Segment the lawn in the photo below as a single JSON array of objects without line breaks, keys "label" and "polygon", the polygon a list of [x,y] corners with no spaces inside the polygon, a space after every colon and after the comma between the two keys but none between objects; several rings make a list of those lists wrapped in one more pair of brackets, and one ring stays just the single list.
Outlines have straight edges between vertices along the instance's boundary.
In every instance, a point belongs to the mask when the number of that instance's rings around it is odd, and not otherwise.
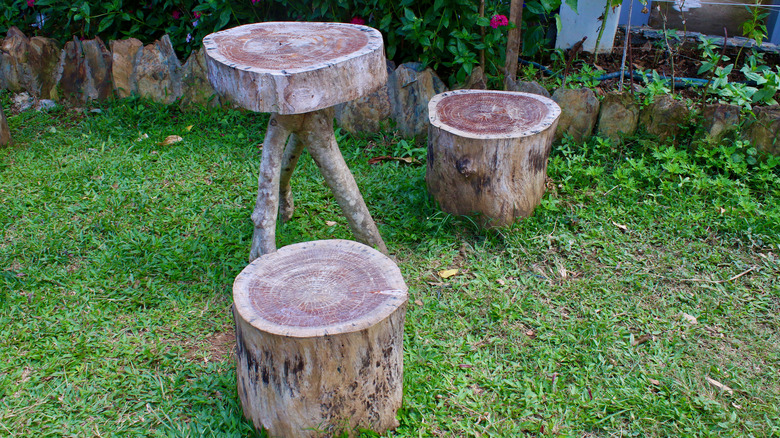
[{"label": "lawn", "polygon": [[[696,128],[676,146],[640,136],[619,144],[593,137],[583,145],[566,139],[552,148],[547,192],[533,216],[505,230],[481,230],[471,220],[440,213],[425,189],[425,167],[392,160],[369,166],[370,157],[411,155],[424,164],[424,146],[388,133],[358,138],[338,133],[343,153],[411,290],[405,332],[404,398],[399,428],[387,436],[650,436],[780,436],[780,160],[759,158],[748,145],[730,138],[714,148],[697,141]],[[233,323],[230,311],[233,279],[247,263],[261,144],[267,116],[225,109],[188,111],[132,99],[99,104],[82,111],[25,112],[8,118],[16,143],[0,155],[0,436],[23,437],[144,436],[253,436],[252,425],[243,419],[235,387]],[[297,211],[292,221],[278,228],[278,245],[317,239],[352,238],[344,217],[309,156],[304,155],[293,180]],[[184,141],[162,145],[168,135],[181,135]],[[456,276],[443,279],[438,271],[458,268]]]}]

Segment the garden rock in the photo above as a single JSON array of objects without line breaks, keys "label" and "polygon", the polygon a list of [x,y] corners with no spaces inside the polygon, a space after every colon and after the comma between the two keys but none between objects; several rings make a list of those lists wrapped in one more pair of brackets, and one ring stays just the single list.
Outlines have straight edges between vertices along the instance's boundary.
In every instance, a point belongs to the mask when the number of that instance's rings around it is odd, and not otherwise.
[{"label": "garden rock", "polygon": [[702,124],[707,133],[707,140],[713,143],[719,143],[726,134],[737,129],[740,119],[741,108],[739,106],[726,104],[714,104],[704,106],[702,110],[703,121]]},{"label": "garden rock", "polygon": [[130,38],[124,40],[110,41],[110,45],[112,56],[112,74],[115,91],[118,97],[123,98],[134,94],[138,91],[136,79],[136,69],[143,44],[141,41],[135,38]]},{"label": "garden rock", "polygon": [[472,69],[472,72],[463,88],[466,89],[487,89],[487,81],[483,70],[481,66],[477,66]]},{"label": "garden rock", "polygon": [[587,88],[579,89],[557,89],[551,98],[559,105],[562,111],[556,131],[555,136],[555,140],[559,140],[566,134],[572,136],[575,141],[580,142],[591,135],[595,126],[599,112],[599,102],[592,90]]},{"label": "garden rock", "polygon": [[214,89],[209,81],[205,56],[205,50],[202,46],[197,52],[193,52],[183,66],[182,81],[182,94],[181,105],[207,105],[216,106],[219,104],[219,100]]},{"label": "garden rock", "polygon": [[780,156],[780,106],[774,105],[767,107],[757,107],[753,109],[757,120],[747,129],[747,137],[755,148],[760,151],[778,156]]},{"label": "garden rock", "polygon": [[603,100],[600,105],[600,110],[598,128],[598,134],[616,140],[623,136],[635,134],[639,116],[639,106],[635,101],[632,95],[622,94],[608,94]]},{"label": "garden rock", "polygon": [[388,86],[392,115],[401,134],[406,137],[419,136],[427,134],[428,124],[428,102],[434,96],[447,90],[445,85],[432,69],[423,67],[421,63],[414,62],[400,65],[388,79]]},{"label": "garden rock", "polygon": [[10,137],[10,133],[6,118],[2,106],[0,106],[0,147],[3,147],[9,145],[11,140]]},{"label": "garden rock", "polygon": [[676,137],[681,131],[681,126],[687,123],[690,119],[691,114],[689,108],[682,102],[674,99],[668,95],[661,95],[656,97],[651,104],[640,112],[640,122],[645,128],[649,134],[657,136],[660,140],[664,140],[670,137]]},{"label": "garden rock", "polygon": [[73,41],[68,42],[63,50],[60,62],[61,75],[59,85],[64,95],[63,97],[74,103],[83,102],[90,100],[105,100],[113,94],[112,75],[112,57],[99,36],[92,40],[79,41],[75,36]]},{"label": "garden rock", "polygon": [[47,99],[58,100],[57,84],[59,77],[59,65],[61,49],[58,43],[53,39],[35,36],[30,39],[28,47],[29,48],[27,61],[29,66],[30,78],[24,82],[29,84],[27,90],[40,99]]},{"label": "garden rock", "polygon": [[550,97],[550,93],[542,86],[538,82],[534,81],[517,81],[512,84],[509,91],[515,91],[541,95],[545,97]]},{"label": "garden rock", "polygon": [[143,47],[136,69],[137,86],[139,95],[161,103],[170,104],[182,95],[182,66],[175,53],[168,35],[164,35],[161,39]]},{"label": "garden rock", "polygon": [[55,101],[48,99],[44,99],[37,101],[34,106],[35,111],[48,111],[56,108],[57,104]]},{"label": "garden rock", "polygon": [[34,106],[35,100],[29,93],[25,92],[21,92],[13,96],[12,100],[13,104],[13,109],[16,113],[20,113],[28,110]]},{"label": "garden rock", "polygon": [[29,40],[17,27],[11,27],[8,31],[6,37],[0,46],[0,88],[4,88],[14,92],[18,92],[27,90],[30,84],[31,73],[27,61]]},{"label": "garden rock", "polygon": [[[351,133],[374,133],[382,130],[382,122],[388,119],[391,115],[391,99],[387,84],[386,84],[378,90],[355,100],[340,104],[335,107],[335,117],[339,127]],[[388,74],[388,78],[393,72],[393,68],[392,63],[387,62]]]}]

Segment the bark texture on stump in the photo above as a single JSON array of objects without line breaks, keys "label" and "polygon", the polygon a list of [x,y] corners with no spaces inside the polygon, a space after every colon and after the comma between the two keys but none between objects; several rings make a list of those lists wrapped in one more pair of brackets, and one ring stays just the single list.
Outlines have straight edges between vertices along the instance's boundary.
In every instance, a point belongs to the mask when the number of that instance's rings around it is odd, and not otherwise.
[{"label": "bark texture on stump", "polygon": [[299,114],[325,108],[356,99],[380,88],[387,80],[382,37],[380,32],[367,26],[339,23],[285,22],[266,22],[241,26],[211,34],[204,38],[210,81],[218,92],[244,108],[259,112],[275,112],[281,114]]},{"label": "bark texture on stump", "polygon": [[544,192],[548,157],[560,110],[555,102],[539,95],[514,92],[471,90],[458,90],[437,95],[429,103],[430,120],[426,182],[430,192],[444,211],[460,215],[478,213],[483,226],[498,227],[511,224],[516,218],[529,216],[540,201]]},{"label": "bark texture on stump", "polygon": [[271,437],[330,437],[346,431],[351,437],[357,434],[357,428],[368,428],[381,433],[398,425],[395,416],[402,399],[403,351],[403,328],[407,298],[407,288],[397,266],[387,257],[367,246],[347,240],[328,240],[294,244],[259,258],[244,269],[234,283],[234,315],[236,324],[238,392],[246,416],[258,429],[265,428]]}]

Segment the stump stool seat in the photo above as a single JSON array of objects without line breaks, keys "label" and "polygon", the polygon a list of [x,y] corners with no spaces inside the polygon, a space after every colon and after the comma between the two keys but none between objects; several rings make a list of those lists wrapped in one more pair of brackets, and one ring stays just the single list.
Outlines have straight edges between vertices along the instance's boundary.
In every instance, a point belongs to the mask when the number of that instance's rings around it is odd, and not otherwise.
[{"label": "stump stool seat", "polygon": [[429,102],[429,129],[426,180],[428,189],[443,211],[459,215],[478,213],[483,226],[496,227],[508,225],[520,217],[528,217],[539,203],[544,192],[548,157],[555,130],[561,110],[555,102],[542,96],[528,93],[481,90],[457,90],[436,95]]},{"label": "stump stool seat", "polygon": [[271,437],[329,437],[345,432],[354,437],[360,427],[382,432],[398,425],[395,415],[401,404],[403,372],[403,329],[407,299],[407,288],[397,266],[388,257],[365,245],[347,240],[323,240],[290,245],[257,259],[245,268],[235,280],[233,288],[236,327],[238,391],[245,415],[258,429],[265,428]]},{"label": "stump stool seat", "polygon": [[257,201],[252,216],[255,226],[250,259],[275,251],[277,214],[281,214],[282,220],[289,220],[293,214],[293,199],[290,187],[290,178],[303,149],[307,147],[345,215],[356,239],[385,253],[387,249],[369,212],[352,175],[344,161],[337,144],[333,128],[333,106],[355,99],[378,89],[387,81],[387,75],[382,36],[379,31],[366,26],[342,23],[284,22],[265,22],[240,26],[208,35],[203,39],[210,82],[219,94],[238,105],[251,111],[272,113],[264,140],[258,187]]}]

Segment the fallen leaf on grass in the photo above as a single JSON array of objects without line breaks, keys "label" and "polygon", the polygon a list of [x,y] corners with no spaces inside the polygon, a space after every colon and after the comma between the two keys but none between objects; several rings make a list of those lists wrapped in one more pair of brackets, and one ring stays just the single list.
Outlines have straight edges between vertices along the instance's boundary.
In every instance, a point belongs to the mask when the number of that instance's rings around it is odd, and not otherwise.
[{"label": "fallen leaf on grass", "polygon": [[710,384],[723,391],[727,392],[731,395],[733,395],[733,389],[732,389],[726,385],[713,379],[708,376],[705,376],[705,380]]},{"label": "fallen leaf on grass", "polygon": [[532,338],[532,339],[536,337],[536,334],[534,330],[527,330],[525,333],[527,337]]},{"label": "fallen leaf on grass", "polygon": [[387,161],[397,161],[404,162],[408,164],[413,164],[417,162],[416,158],[410,157],[402,157],[382,156],[378,156],[372,158],[368,160],[368,163],[372,165]]},{"label": "fallen leaf on grass", "polygon": [[656,386],[660,386],[661,384],[661,382],[660,381],[655,379],[649,378],[648,381],[652,384]]},{"label": "fallen leaf on grass", "polygon": [[473,365],[467,364],[459,364],[458,367],[462,369],[468,369],[473,368]]},{"label": "fallen leaf on grass", "polygon": [[631,345],[633,346],[637,346],[645,343],[652,339],[652,335],[649,334],[645,334],[640,336],[633,341]]},{"label": "fallen leaf on grass", "polygon": [[627,226],[622,224],[617,223],[613,221],[611,221],[613,225],[614,225],[618,228],[623,232],[627,232],[628,230]]},{"label": "fallen leaf on grass", "polygon": [[496,280],[499,285],[503,286],[505,285],[505,281],[501,279],[497,279],[499,280]]},{"label": "fallen leaf on grass", "polygon": [[331,227],[337,225],[337,222],[333,221],[327,221],[325,222],[327,226]]},{"label": "fallen leaf on grass", "polygon": [[185,127],[185,131],[190,132],[192,130],[193,126],[194,125],[187,125],[189,126]]},{"label": "fallen leaf on grass", "polygon": [[458,273],[458,269],[450,269],[446,270],[438,271],[438,275],[442,278],[446,279],[451,277],[457,274]]},{"label": "fallen leaf on grass", "polygon": [[424,302],[418,299],[414,301],[415,304],[419,306],[423,306]]},{"label": "fallen leaf on grass", "polygon": [[681,316],[687,321],[691,324],[697,324],[698,322],[697,318],[689,314],[685,313],[681,313]]},{"label": "fallen leaf on grass", "polygon": [[183,141],[183,138],[177,135],[171,135],[167,137],[161,142],[157,144],[160,146],[166,146],[179,142]]}]

